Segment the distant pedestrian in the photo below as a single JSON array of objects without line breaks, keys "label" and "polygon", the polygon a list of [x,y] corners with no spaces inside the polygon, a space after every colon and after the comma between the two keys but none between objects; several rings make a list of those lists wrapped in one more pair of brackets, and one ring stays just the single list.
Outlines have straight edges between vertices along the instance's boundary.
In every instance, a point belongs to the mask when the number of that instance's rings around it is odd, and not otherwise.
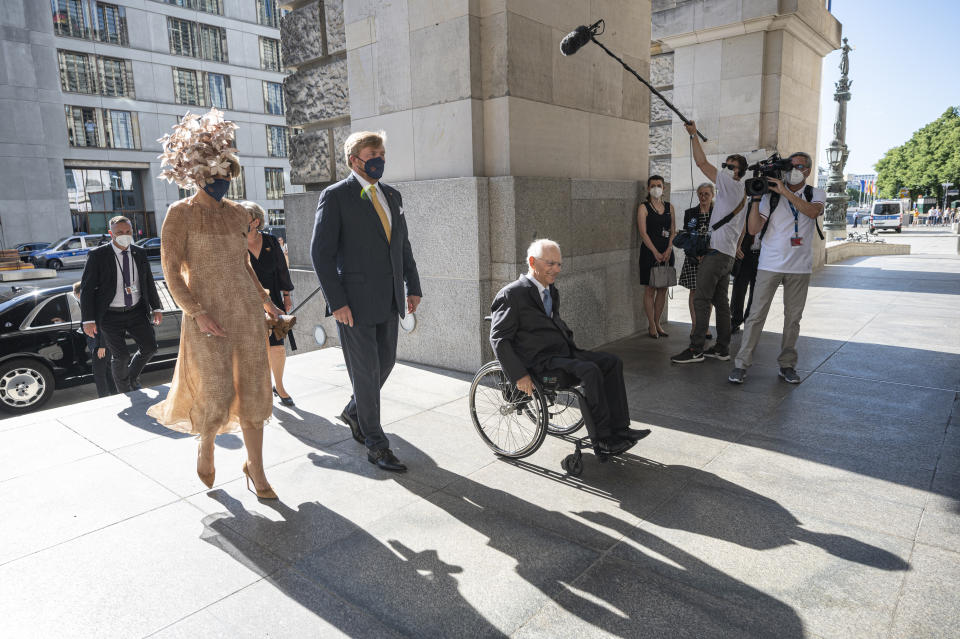
[{"label": "distant pedestrian", "polygon": [[853,228],[857,228],[858,226],[859,217],[859,213],[860,212],[856,211],[853,214]]}]

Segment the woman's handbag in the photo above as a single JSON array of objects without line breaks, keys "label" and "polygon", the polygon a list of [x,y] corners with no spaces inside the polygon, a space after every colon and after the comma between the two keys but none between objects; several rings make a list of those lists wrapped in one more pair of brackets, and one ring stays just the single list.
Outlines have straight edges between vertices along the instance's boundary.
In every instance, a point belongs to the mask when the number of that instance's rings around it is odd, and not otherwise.
[{"label": "woman's handbag", "polygon": [[661,264],[650,268],[649,286],[653,288],[667,288],[677,285],[677,279],[676,268],[667,264]]}]

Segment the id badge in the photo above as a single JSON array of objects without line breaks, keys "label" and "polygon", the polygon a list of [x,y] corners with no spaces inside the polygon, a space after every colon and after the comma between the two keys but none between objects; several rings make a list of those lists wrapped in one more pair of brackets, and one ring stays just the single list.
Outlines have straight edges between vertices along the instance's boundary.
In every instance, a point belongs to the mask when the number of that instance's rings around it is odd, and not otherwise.
[{"label": "id badge", "polygon": [[128,286],[130,287],[125,287],[125,292],[126,292],[132,295],[133,294],[138,292],[138,288],[135,286]]},{"label": "id badge", "polygon": [[670,232],[668,230],[664,229],[661,231],[662,237],[667,238],[671,237],[670,236]]},{"label": "id badge", "polygon": [[792,247],[798,247],[803,245],[803,238],[799,236],[795,236],[790,238],[790,242]]}]

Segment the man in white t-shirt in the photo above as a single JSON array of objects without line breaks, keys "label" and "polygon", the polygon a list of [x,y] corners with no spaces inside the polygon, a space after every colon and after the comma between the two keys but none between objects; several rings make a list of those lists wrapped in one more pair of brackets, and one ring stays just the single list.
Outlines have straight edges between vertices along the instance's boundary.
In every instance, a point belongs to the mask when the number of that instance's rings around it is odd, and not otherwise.
[{"label": "man in white t-shirt", "polygon": [[735,367],[728,378],[731,383],[743,383],[766,319],[773,298],[779,285],[783,286],[784,322],[779,359],[779,376],[789,383],[797,384],[801,381],[796,369],[798,357],[796,343],[799,336],[799,325],[806,299],[813,265],[812,245],[817,234],[822,236],[817,219],[824,212],[825,192],[821,189],[805,185],[811,171],[812,159],[807,153],[797,152],[788,157],[793,167],[785,177],[785,181],[769,178],[771,191],[760,198],[751,198],[747,232],[762,234],[762,246],[759,259],[752,310],[746,321],[741,347],[735,359]]},{"label": "man in white t-shirt", "polygon": [[[716,184],[716,196],[708,227],[711,232],[710,241],[710,250],[701,260],[698,267],[694,302],[695,323],[688,348],[671,358],[671,362],[680,364],[701,362],[707,357],[723,360],[730,360],[729,347],[731,332],[731,319],[728,294],[730,273],[742,238],[746,220],[745,189],[741,180],[747,169],[746,159],[741,155],[728,155],[720,171],[708,162],[696,133],[696,124],[692,121],[684,126],[692,139],[694,161],[705,176]],[[714,346],[704,351],[704,347],[712,305],[716,310],[717,341]]]}]

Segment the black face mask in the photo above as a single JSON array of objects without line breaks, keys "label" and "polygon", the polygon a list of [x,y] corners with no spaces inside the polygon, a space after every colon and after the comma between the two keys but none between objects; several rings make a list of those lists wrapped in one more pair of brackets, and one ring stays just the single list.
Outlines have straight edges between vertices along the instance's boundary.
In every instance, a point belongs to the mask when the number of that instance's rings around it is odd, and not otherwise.
[{"label": "black face mask", "polygon": [[202,189],[213,198],[218,201],[222,200],[229,188],[230,181],[223,179],[215,179],[213,183],[205,185]]},{"label": "black face mask", "polygon": [[383,175],[385,167],[385,160],[381,157],[372,157],[364,162],[363,170],[366,175],[375,180],[379,180]]}]

